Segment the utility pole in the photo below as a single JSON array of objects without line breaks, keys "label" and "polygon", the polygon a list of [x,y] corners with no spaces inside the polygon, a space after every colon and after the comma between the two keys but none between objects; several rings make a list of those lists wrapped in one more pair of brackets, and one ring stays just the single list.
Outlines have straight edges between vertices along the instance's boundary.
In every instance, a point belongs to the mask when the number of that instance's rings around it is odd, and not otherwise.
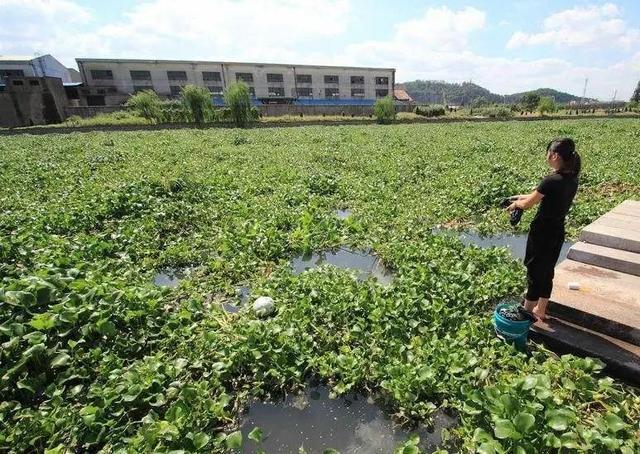
[{"label": "utility pole", "polygon": [[584,86],[583,90],[582,99],[582,103],[583,105],[586,104],[586,93],[588,81],[588,78],[585,78]]}]

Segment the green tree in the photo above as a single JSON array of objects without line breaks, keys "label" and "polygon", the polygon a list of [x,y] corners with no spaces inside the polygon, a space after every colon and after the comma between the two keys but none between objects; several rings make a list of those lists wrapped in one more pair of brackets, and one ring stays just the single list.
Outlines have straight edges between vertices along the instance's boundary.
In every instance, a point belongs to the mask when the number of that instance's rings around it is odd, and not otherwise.
[{"label": "green tree", "polygon": [[189,113],[191,118],[198,124],[203,124],[211,116],[212,108],[212,102],[211,95],[208,89],[192,85],[187,85],[181,89],[181,99],[183,104]]},{"label": "green tree", "polygon": [[474,108],[488,106],[492,103],[484,96],[479,96],[473,100],[472,105]]},{"label": "green tree", "polygon": [[553,98],[549,97],[541,97],[537,107],[540,114],[544,115],[548,113],[554,113],[557,111],[557,107]]},{"label": "green tree", "polygon": [[639,81],[630,100],[631,101],[635,101],[636,103],[640,103],[640,81]]},{"label": "green tree", "polygon": [[224,94],[224,99],[232,120],[236,127],[245,127],[252,121],[253,117],[251,107],[251,101],[249,88],[244,82],[237,82],[229,85]]},{"label": "green tree", "polygon": [[138,115],[146,119],[151,122],[157,122],[161,115],[161,101],[157,94],[152,90],[143,90],[133,95],[127,100],[126,107],[134,111]]},{"label": "green tree", "polygon": [[376,117],[378,123],[383,124],[387,124],[394,120],[396,116],[394,101],[391,96],[387,96],[376,100],[374,107],[374,114]]},{"label": "green tree", "polygon": [[528,92],[524,94],[521,99],[520,102],[524,110],[531,112],[535,110],[539,105],[541,99],[540,95],[534,92]]}]

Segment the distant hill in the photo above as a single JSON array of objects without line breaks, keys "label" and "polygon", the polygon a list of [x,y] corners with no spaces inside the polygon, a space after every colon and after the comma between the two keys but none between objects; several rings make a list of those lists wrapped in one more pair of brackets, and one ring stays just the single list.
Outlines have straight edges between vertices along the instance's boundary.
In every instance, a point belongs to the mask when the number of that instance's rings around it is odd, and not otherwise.
[{"label": "distant hill", "polygon": [[[444,99],[448,105],[467,105],[472,103],[479,98],[483,98],[490,103],[517,103],[526,92],[503,95],[493,93],[487,89],[471,82],[455,83],[449,83],[444,81],[422,80],[417,80],[398,84],[398,88],[404,88],[417,103],[435,103],[442,104]],[[572,101],[580,101],[580,97],[564,92],[559,91],[549,88],[541,88],[531,91],[537,93],[541,96],[551,96],[555,98],[556,102],[561,104],[568,103]]]}]

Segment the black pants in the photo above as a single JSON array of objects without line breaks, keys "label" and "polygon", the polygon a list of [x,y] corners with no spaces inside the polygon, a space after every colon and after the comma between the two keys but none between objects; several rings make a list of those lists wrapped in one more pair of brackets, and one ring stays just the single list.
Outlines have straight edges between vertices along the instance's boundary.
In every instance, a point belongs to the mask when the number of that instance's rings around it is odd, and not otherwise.
[{"label": "black pants", "polygon": [[565,237],[565,232],[564,225],[545,224],[544,222],[537,223],[534,221],[531,226],[527,241],[524,263],[527,269],[527,288],[526,299],[532,301],[542,298],[549,298],[552,290],[555,265],[559,257]]}]

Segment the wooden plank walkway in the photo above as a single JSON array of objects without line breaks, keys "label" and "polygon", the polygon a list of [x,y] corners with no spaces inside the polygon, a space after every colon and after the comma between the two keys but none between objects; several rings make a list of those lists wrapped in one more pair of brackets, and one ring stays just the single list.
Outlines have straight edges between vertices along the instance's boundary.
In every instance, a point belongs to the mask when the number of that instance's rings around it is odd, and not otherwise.
[{"label": "wooden plank walkway", "polygon": [[[549,318],[546,323],[538,322],[532,329],[532,337],[558,349],[600,358],[607,364],[610,371],[640,385],[640,202],[627,200],[583,229],[579,241],[571,247],[566,259],[556,267],[553,291],[549,308]],[[578,284],[579,289],[570,289],[569,284]]]}]

